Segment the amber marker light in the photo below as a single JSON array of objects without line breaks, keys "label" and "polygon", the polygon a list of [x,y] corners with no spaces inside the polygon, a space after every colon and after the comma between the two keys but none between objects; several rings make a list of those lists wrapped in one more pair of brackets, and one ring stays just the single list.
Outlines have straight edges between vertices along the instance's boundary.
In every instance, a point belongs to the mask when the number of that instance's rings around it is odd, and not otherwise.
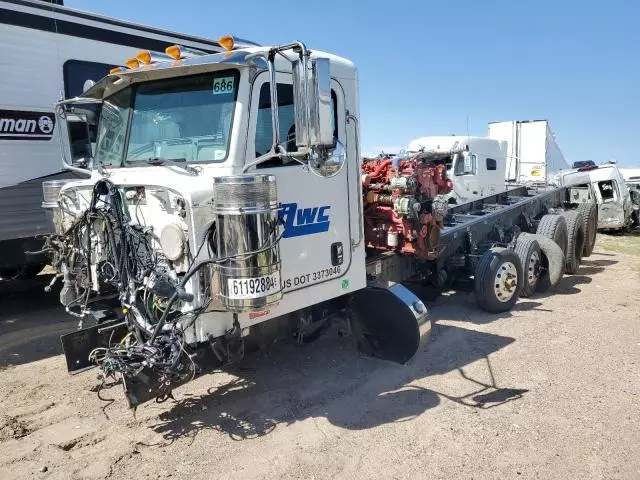
[{"label": "amber marker light", "polygon": [[219,38],[218,42],[225,50],[229,51],[233,50],[235,44],[234,41],[233,37],[230,35],[226,35]]},{"label": "amber marker light", "polygon": [[142,50],[137,53],[136,58],[141,64],[148,65],[152,63],[151,55],[150,51],[146,50]]},{"label": "amber marker light", "polygon": [[175,45],[171,45],[173,46],[170,46],[165,49],[165,53],[172,58],[176,60],[178,60],[181,58],[182,54],[180,47],[181,46]]},{"label": "amber marker light", "polygon": [[140,63],[137,58],[130,58],[125,61],[125,66],[129,69],[137,69],[140,65]]}]

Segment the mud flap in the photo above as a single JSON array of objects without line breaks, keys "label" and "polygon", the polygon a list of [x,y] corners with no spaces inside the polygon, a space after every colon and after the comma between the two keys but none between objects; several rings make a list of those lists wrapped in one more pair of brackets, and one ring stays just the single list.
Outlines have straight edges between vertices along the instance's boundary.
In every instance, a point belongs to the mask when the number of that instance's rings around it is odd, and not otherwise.
[{"label": "mud flap", "polygon": [[89,355],[95,348],[104,347],[108,347],[110,343],[114,339],[120,340],[128,331],[127,327],[118,319],[108,321],[61,336],[61,341],[69,373],[75,374],[97,366],[89,360]]},{"label": "mud flap", "polygon": [[390,283],[386,286],[382,285],[370,286],[354,294],[352,316],[352,328],[360,351],[371,356],[399,363],[405,363],[412,359],[416,354],[427,342],[430,336],[431,326],[426,307],[417,296],[401,284]]}]

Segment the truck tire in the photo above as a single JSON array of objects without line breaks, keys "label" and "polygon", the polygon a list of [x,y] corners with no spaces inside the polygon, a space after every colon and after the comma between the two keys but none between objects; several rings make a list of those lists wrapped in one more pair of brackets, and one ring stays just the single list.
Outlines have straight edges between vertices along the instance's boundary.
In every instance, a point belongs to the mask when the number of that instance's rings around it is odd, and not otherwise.
[{"label": "truck tire", "polygon": [[546,292],[551,288],[556,286],[562,278],[565,266],[565,257],[560,246],[551,239],[537,234],[521,233],[518,239],[522,238],[531,238],[538,242],[541,252],[541,263],[540,274],[536,286],[536,292]]},{"label": "truck tire", "polygon": [[537,284],[541,275],[542,253],[539,244],[535,239],[528,235],[520,235],[517,239],[514,251],[519,256],[523,271],[523,280],[520,292],[520,297],[528,297],[535,293]]},{"label": "truck tire", "polygon": [[501,313],[511,310],[517,301],[523,284],[523,274],[520,259],[514,251],[504,248],[492,248],[482,256],[475,270],[475,294],[477,302],[480,308],[490,313]]},{"label": "truck tire", "polygon": [[564,255],[566,256],[568,241],[568,232],[565,218],[562,215],[548,214],[543,216],[537,228],[536,234],[541,235],[552,240],[559,245]]},{"label": "truck tire", "polygon": [[582,214],[584,222],[584,229],[585,239],[583,251],[583,257],[588,257],[592,254],[596,240],[598,218],[597,217],[597,207],[595,203],[585,203],[578,206],[577,211]]},{"label": "truck tire", "polygon": [[562,213],[566,220],[568,232],[568,238],[567,249],[565,257],[565,272],[569,274],[576,274],[582,259],[585,241],[584,221],[582,213],[577,210],[572,210]]}]

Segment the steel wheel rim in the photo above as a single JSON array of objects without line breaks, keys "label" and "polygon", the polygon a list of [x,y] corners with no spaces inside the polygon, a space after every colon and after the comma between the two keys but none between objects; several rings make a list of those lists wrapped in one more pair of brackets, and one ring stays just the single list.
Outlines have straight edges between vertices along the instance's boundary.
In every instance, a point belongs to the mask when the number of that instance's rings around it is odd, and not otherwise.
[{"label": "steel wheel rim", "polygon": [[541,265],[540,255],[535,251],[530,255],[527,271],[527,281],[530,286],[534,286],[537,282],[539,278],[540,274],[540,263]]},{"label": "steel wheel rim", "polygon": [[497,300],[504,303],[510,301],[516,293],[517,287],[517,270],[515,266],[512,262],[506,261],[499,266],[494,279],[494,292]]}]

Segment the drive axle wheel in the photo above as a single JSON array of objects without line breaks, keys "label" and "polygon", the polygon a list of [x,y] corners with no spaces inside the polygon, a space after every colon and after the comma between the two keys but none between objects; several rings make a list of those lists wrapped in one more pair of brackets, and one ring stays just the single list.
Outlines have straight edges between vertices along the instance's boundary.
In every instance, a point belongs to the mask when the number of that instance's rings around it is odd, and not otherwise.
[{"label": "drive axle wheel", "polygon": [[597,207],[595,203],[591,202],[589,203],[580,204],[576,210],[582,214],[584,225],[584,229],[585,239],[583,251],[583,257],[589,257],[593,251],[596,240],[598,217]]},{"label": "drive axle wheel", "polygon": [[492,313],[499,313],[509,311],[517,301],[523,284],[523,271],[520,259],[514,251],[504,248],[492,248],[483,255],[476,268],[475,277],[475,293],[478,304],[483,310]]},{"label": "drive axle wheel", "polygon": [[563,216],[554,214],[547,214],[542,217],[537,228],[536,234],[541,235],[550,239],[560,246],[562,252],[566,255],[568,243],[568,234],[566,221]]},{"label": "drive axle wheel", "polygon": [[538,282],[541,275],[542,258],[540,246],[536,240],[528,236],[520,236],[517,238],[515,252],[518,256],[521,262],[523,269],[523,285],[519,295],[523,297],[528,297],[535,293]]},{"label": "drive axle wheel", "polygon": [[580,265],[584,251],[585,239],[584,220],[581,211],[577,210],[573,210],[562,213],[566,220],[568,232],[568,243],[565,260],[565,271],[569,274],[576,274]]}]

